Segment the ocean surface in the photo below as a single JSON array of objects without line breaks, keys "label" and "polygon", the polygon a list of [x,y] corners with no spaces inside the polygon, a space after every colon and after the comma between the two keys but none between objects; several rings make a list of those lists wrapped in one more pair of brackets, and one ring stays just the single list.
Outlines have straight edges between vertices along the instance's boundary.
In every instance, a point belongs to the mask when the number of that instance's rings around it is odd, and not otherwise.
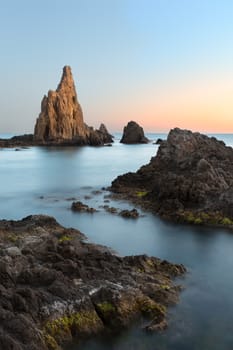
[{"label": "ocean surface", "polygon": [[[94,338],[82,343],[70,345],[66,350],[227,350],[233,350],[233,233],[227,230],[198,227],[168,223],[149,213],[143,212],[144,216],[136,220],[129,220],[107,213],[101,207],[107,199],[108,191],[99,191],[109,186],[115,177],[129,171],[135,171],[157,153],[158,146],[151,143],[144,145],[123,145],[119,143],[119,134],[116,134],[116,141],[112,147],[93,147],[45,148],[33,147],[16,152],[15,149],[0,149],[0,219],[19,219],[28,215],[38,213],[52,215],[63,225],[80,229],[91,241],[109,246],[121,255],[144,254],[153,255],[178,263],[183,263],[189,271],[182,280],[176,280],[186,288],[181,294],[179,304],[169,309],[169,328],[161,333],[148,335],[142,331],[138,325],[115,337]],[[92,215],[85,213],[73,213],[70,209],[73,197],[100,210]],[[233,134],[214,135],[230,146],[233,146]],[[106,203],[119,208],[132,208],[129,203],[122,201]],[[165,134],[146,134],[151,140],[167,138]]]}]

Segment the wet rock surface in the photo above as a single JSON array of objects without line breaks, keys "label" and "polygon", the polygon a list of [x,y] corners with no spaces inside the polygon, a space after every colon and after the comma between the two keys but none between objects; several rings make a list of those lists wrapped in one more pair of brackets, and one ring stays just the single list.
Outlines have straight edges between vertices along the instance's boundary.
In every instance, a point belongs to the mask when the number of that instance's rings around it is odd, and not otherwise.
[{"label": "wet rock surface", "polygon": [[186,269],[181,265],[177,265],[151,257],[145,256],[120,257],[114,254],[106,247],[88,243],[84,235],[77,230],[60,226],[53,217],[38,215],[33,215],[18,221],[0,220],[0,348],[6,350],[36,350],[61,349],[63,342],[97,333],[107,329],[118,330],[128,326],[132,320],[141,315],[148,317],[148,322],[144,326],[149,330],[164,328],[166,324],[166,309],[169,304],[177,302],[180,287],[174,285],[171,279],[184,273]]},{"label": "wet rock surface", "polygon": [[123,131],[123,135],[120,141],[121,143],[128,144],[147,143],[150,141],[145,137],[143,129],[140,125],[133,121],[129,121],[131,122],[128,122],[127,126],[125,126]]},{"label": "wet rock surface", "polygon": [[233,226],[233,149],[225,145],[223,141],[219,141],[215,138],[185,130],[176,128],[171,130],[166,141],[161,142],[157,155],[151,159],[150,163],[142,167],[135,173],[128,173],[119,177],[112,182],[112,191],[121,194],[122,197],[129,198],[146,208],[155,212],[166,218],[197,224],[207,224],[214,225]]},{"label": "wet rock surface", "polygon": [[73,211],[82,212],[93,213],[98,211],[96,209],[85,204],[80,201],[77,201],[72,203],[71,208]]},{"label": "wet rock surface", "polygon": [[0,147],[4,148],[13,147],[20,147],[23,149],[28,147],[34,145],[33,134],[27,134],[23,135],[15,136],[9,139],[0,139]]},{"label": "wet rock surface", "polygon": [[140,215],[137,209],[134,208],[130,210],[129,209],[125,209],[121,210],[121,209],[110,206],[105,204],[106,205],[99,206],[102,208],[107,212],[111,214],[116,214],[122,217],[126,218],[130,218],[135,219],[139,217]]}]

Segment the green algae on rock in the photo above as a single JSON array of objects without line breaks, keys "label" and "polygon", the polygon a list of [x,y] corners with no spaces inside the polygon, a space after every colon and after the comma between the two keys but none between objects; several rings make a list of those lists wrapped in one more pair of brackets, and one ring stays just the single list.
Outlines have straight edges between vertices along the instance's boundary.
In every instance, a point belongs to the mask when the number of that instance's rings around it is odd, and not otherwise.
[{"label": "green algae on rock", "polygon": [[117,177],[112,183],[111,190],[119,196],[128,199],[158,214],[163,218],[181,222],[185,222],[197,225],[204,225],[204,224],[228,227],[232,228],[233,222],[233,149],[225,145],[223,141],[219,141],[215,138],[185,130],[175,128],[170,131],[166,141],[162,141],[160,145],[156,156],[152,158],[149,164],[143,166],[135,173],[128,173]]},{"label": "green algae on rock", "polygon": [[138,316],[148,316],[148,322],[144,327],[150,331],[164,328],[166,324],[166,310],[167,306],[178,301],[180,288],[173,284],[173,278],[182,275],[185,271],[183,265],[172,264],[166,261],[144,255],[121,257],[112,253],[109,249],[103,246],[88,243],[84,235],[77,230],[70,228],[65,228],[58,224],[53,217],[38,215],[33,215],[18,221],[0,220],[0,348],[6,350],[14,349],[21,350],[61,350],[64,343],[106,331],[117,331],[129,326]]}]

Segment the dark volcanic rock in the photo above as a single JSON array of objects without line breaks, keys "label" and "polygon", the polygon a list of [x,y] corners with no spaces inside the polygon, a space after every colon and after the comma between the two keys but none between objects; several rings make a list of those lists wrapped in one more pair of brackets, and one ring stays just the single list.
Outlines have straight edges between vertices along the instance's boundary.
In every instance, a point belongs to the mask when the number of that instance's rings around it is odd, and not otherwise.
[{"label": "dark volcanic rock", "polygon": [[128,210],[126,209],[121,211],[120,211],[119,215],[126,218],[137,218],[139,217],[139,213],[138,213],[137,209]]},{"label": "dark volcanic rock", "polygon": [[44,97],[41,103],[41,112],[36,122],[34,136],[35,141],[54,141],[59,142],[65,140],[71,140],[75,138],[79,138],[84,142],[89,136],[89,132],[88,128],[84,123],[82,110],[78,100],[74,83],[70,66],[65,66],[63,69],[63,74],[56,91],[49,91],[47,96]]},{"label": "dark volcanic rock", "polygon": [[6,350],[58,350],[64,341],[70,341],[74,337],[88,336],[104,330],[106,328],[116,330],[127,326],[136,317],[142,314],[148,317],[152,322],[146,325],[147,329],[156,329],[164,326],[167,305],[176,302],[180,288],[172,284],[172,278],[185,272],[183,265],[175,265],[155,258],[144,256],[120,257],[112,253],[108,248],[86,242],[85,236],[76,230],[63,228],[52,217],[36,215],[27,217],[20,221],[0,220],[0,348]]},{"label": "dark volcanic rock", "polygon": [[97,131],[100,135],[101,139],[103,140],[104,144],[108,144],[109,145],[114,142],[113,138],[115,137],[110,134],[109,133],[105,125],[103,124],[102,123]]},{"label": "dark volcanic rock", "polygon": [[[125,193],[133,199],[163,216],[179,220],[191,222],[198,224],[206,223],[217,225],[233,225],[233,148],[225,146],[224,142],[220,141],[213,137],[208,137],[199,133],[194,133],[190,131],[176,128],[171,130],[166,141],[162,142],[156,156],[152,158],[149,164],[142,167],[135,173],[129,173],[118,177],[112,184],[112,190],[116,192]],[[144,193],[144,196],[138,196],[137,193]]]},{"label": "dark volcanic rock", "polygon": [[139,126],[136,122],[132,121],[130,121],[124,128],[123,135],[120,141],[122,143],[128,144],[143,143],[147,143],[150,141],[145,137],[144,133],[143,128]]},{"label": "dark volcanic rock", "polygon": [[72,203],[71,208],[73,211],[84,212],[93,213],[97,211],[97,210],[85,204],[80,201],[77,201]]},{"label": "dark volcanic rock", "polygon": [[158,138],[154,143],[154,144],[159,145],[164,141],[160,138]]},{"label": "dark volcanic rock", "polygon": [[0,147],[4,148],[11,147],[20,147],[25,148],[25,146],[32,146],[34,143],[33,138],[33,134],[27,134],[23,135],[15,136],[9,139],[0,139]]}]

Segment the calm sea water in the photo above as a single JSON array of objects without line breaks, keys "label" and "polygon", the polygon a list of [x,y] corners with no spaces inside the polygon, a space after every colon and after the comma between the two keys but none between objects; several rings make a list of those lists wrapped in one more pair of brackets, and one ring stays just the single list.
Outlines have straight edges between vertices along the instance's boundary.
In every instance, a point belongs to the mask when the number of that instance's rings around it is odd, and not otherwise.
[{"label": "calm sea water", "polygon": [[[30,214],[39,213],[53,215],[61,224],[78,228],[92,241],[109,246],[123,255],[146,253],[186,265],[189,271],[181,282],[185,287],[181,295],[179,304],[169,310],[169,328],[163,333],[150,335],[146,334],[138,327],[134,327],[116,337],[103,339],[94,339],[70,346],[67,350],[204,350],[233,350],[233,234],[223,229],[214,229],[167,223],[148,213],[137,220],[128,220],[105,212],[101,207],[106,199],[108,191],[94,192],[110,185],[111,181],[118,175],[130,171],[134,171],[147,162],[155,155],[158,146],[152,144],[142,145],[122,145],[117,141],[112,147],[52,148],[42,148],[34,147],[17,152],[13,149],[0,149],[0,217],[7,219],[18,219]],[[95,215],[74,213],[70,210],[72,196],[100,210]],[[214,135],[225,141],[227,145],[233,146],[233,135]],[[109,204],[119,208],[131,207],[129,203],[121,201]],[[167,135],[148,134],[149,139],[165,138]]]}]

